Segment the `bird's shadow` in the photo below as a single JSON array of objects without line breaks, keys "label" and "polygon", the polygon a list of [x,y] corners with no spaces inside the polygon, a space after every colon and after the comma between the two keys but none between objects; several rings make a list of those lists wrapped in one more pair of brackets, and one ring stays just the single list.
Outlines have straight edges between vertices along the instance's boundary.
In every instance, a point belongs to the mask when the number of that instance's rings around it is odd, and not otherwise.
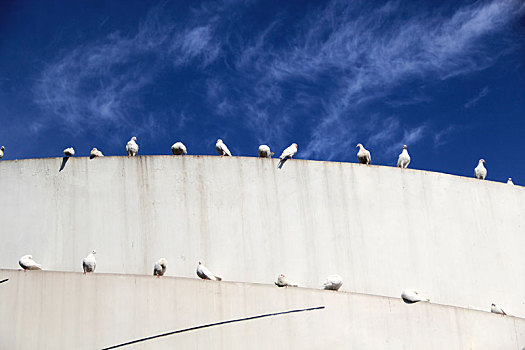
[{"label": "bird's shadow", "polygon": [[280,169],[282,168],[285,162],[289,159],[291,158],[287,157],[282,159],[281,159],[278,164],[277,168]]},{"label": "bird's shadow", "polygon": [[64,169],[67,162],[69,158],[70,157],[64,156],[66,157],[63,157],[61,165],[59,171],[60,172]]}]

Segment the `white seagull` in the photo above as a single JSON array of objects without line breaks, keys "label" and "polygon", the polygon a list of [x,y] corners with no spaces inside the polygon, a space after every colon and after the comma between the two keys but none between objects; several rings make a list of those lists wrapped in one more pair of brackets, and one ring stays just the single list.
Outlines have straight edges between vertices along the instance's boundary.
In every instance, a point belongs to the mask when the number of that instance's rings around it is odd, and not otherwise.
[{"label": "white seagull", "polygon": [[292,143],[291,145],[284,150],[279,158],[280,158],[280,160],[278,164],[278,168],[281,169],[285,162],[289,159],[293,159],[293,156],[297,153],[298,149],[298,147],[297,143]]},{"label": "white seagull", "polygon": [[93,148],[90,153],[90,159],[92,159],[98,157],[104,157],[103,153],[99,150],[97,148]]},{"label": "white seagull", "polygon": [[1,146],[0,149],[0,159],[3,158],[4,154],[5,147],[3,146]]},{"label": "white seagull", "polygon": [[171,146],[171,150],[174,156],[175,155],[185,155],[187,154],[187,150],[185,146],[182,142],[176,142]]},{"label": "white seagull", "polygon": [[273,283],[279,287],[297,287],[298,285],[291,282],[284,274],[280,274],[276,282]]},{"label": "white seagull", "polygon": [[474,169],[474,173],[476,178],[484,180],[485,179],[487,174],[487,170],[484,166],[483,163],[485,163],[485,161],[484,159],[480,159],[478,164],[476,168]]},{"label": "white seagull", "polygon": [[153,275],[159,277],[164,275],[166,271],[167,267],[167,260],[164,258],[160,258],[155,264],[154,266]]},{"label": "white seagull", "polygon": [[65,156],[67,157],[71,157],[75,155],[75,149],[74,151],[73,147],[69,147],[69,148],[64,149],[64,151],[63,151]]},{"label": "white seagull", "polygon": [[203,265],[201,261],[199,261],[198,264],[196,272],[198,276],[202,279],[208,280],[212,280],[221,281],[222,277],[216,275],[209,270]]},{"label": "white seagull", "polygon": [[402,292],[401,297],[405,303],[406,303],[410,304],[418,302],[423,301],[429,302],[431,300],[428,298],[426,298],[420,295],[416,290],[410,289],[406,289],[406,290]]},{"label": "white seagull", "polygon": [[514,184],[512,180],[512,178],[508,178],[507,184],[511,185],[515,185]]},{"label": "white seagull", "polygon": [[336,274],[327,277],[326,281],[323,284],[323,289],[328,290],[333,290],[337,291],[342,286],[343,282],[343,281],[342,277]]},{"label": "white seagull", "polygon": [[397,167],[403,168],[407,168],[411,160],[407,150],[407,145],[403,145],[403,149],[401,154],[400,154],[398,158]]},{"label": "white seagull", "polygon": [[356,146],[356,149],[358,146],[359,150],[357,156],[358,159],[361,164],[367,164],[367,165],[371,164],[371,155],[369,151],[365,149],[363,145],[360,143],[359,142]]},{"label": "white seagull", "polygon": [[270,147],[266,145],[260,145],[258,149],[258,154],[260,158],[271,158],[274,154],[274,152],[271,152]]},{"label": "white seagull", "polygon": [[94,256],[97,253],[95,252],[97,251],[93,250],[92,251],[87,257],[83,259],[83,268],[84,274],[88,273],[89,272],[94,272],[96,267],[96,260]]},{"label": "white seagull", "polygon": [[502,308],[493,303],[491,305],[491,313],[494,313],[502,315],[507,315]]},{"label": "white seagull", "polygon": [[139,147],[137,143],[136,142],[137,138],[135,136],[130,139],[126,146],[126,151],[128,156],[136,156],[138,153]]},{"label": "white seagull", "polygon": [[232,156],[232,155],[227,146],[223,143],[222,139],[218,139],[216,143],[216,149],[219,155],[224,156]]},{"label": "white seagull", "polygon": [[25,270],[40,270],[42,269],[42,265],[38,264],[32,259],[32,255],[23,255],[19,260],[19,265]]}]

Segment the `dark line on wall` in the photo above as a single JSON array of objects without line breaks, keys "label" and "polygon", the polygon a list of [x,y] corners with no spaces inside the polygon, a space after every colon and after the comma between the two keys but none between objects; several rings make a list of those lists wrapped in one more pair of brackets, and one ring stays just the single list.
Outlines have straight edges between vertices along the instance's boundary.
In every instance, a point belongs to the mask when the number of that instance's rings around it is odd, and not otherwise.
[{"label": "dark line on wall", "polygon": [[8,281],[10,279],[3,279],[5,280],[1,280],[0,283],[3,283]]},{"label": "dark line on wall", "polygon": [[101,350],[106,350],[113,349],[125,346],[158,338],[171,335],[205,328],[227,324],[232,323],[251,320],[268,317],[281,315],[302,312],[309,311],[320,310],[325,308],[325,306],[320,306],[316,307],[301,309],[296,309],[287,311],[265,314],[230,320],[213,323],[206,324],[198,326],[187,328],[143,338],[105,348]]}]

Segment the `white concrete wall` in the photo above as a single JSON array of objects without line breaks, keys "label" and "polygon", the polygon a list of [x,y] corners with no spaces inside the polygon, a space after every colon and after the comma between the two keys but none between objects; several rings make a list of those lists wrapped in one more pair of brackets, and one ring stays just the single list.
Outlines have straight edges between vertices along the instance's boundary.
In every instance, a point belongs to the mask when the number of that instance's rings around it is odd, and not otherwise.
[{"label": "white concrete wall", "polygon": [[430,172],[354,164],[295,160],[287,162],[281,171],[276,169],[277,160],[250,158],[148,156],[135,158],[107,157],[101,159],[71,158],[62,172],[58,172],[62,158],[0,162],[0,239],[0,268],[16,268],[20,255],[30,254],[48,270],[81,271],[81,260],[93,249],[97,249],[97,272],[136,274],[151,274],[154,261],[161,257],[169,259],[167,275],[193,277],[198,259],[228,280],[271,284],[282,271],[302,286],[317,287],[328,274],[337,273],[344,277],[343,290],[371,294],[398,297],[403,289],[410,287],[419,289],[437,303],[488,310],[492,301],[501,304],[510,314],[525,316],[525,253],[525,192],[523,187]]},{"label": "white concrete wall", "polygon": [[424,303],[408,305],[397,299],[341,292],[323,291],[301,288],[278,288],[274,286],[240,283],[204,281],[184,278],[158,278],[150,276],[100,274],[86,275],[76,273],[0,270],[0,279],[9,278],[8,282],[0,284],[0,349],[99,349],[138,339],[204,324],[296,309],[325,306],[322,310],[282,315],[228,324],[176,334],[139,343],[121,349],[390,349],[424,349],[428,350],[459,349],[521,349],[525,344],[525,320],[477,311]]}]

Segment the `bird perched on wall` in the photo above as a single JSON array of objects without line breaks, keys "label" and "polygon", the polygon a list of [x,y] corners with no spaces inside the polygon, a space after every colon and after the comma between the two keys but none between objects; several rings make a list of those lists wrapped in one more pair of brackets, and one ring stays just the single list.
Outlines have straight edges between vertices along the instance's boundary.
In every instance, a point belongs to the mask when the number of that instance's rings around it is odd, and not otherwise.
[{"label": "bird perched on wall", "polygon": [[491,313],[494,313],[502,315],[507,315],[502,308],[493,303],[491,305]]},{"label": "bird perched on wall", "polygon": [[511,185],[515,185],[514,184],[512,180],[512,178],[508,178],[507,184]]},{"label": "bird perched on wall", "polygon": [[87,257],[83,259],[83,268],[84,274],[94,272],[96,267],[96,260],[94,256],[96,253],[95,249],[94,251],[93,249],[92,251]]},{"label": "bird perched on wall", "polygon": [[336,274],[332,274],[334,275],[329,275],[326,280],[323,284],[323,289],[328,290],[333,290],[337,291],[342,286],[343,282],[343,281],[342,277]]},{"label": "bird perched on wall", "polygon": [[167,260],[164,258],[160,258],[155,264],[154,266],[153,275],[159,277],[164,275],[166,271],[167,267]]},{"label": "bird perched on wall", "polygon": [[363,164],[367,164],[367,165],[371,164],[371,155],[369,151],[360,143],[356,145],[356,148],[359,148],[359,150],[357,154],[357,157],[360,163]]},{"label": "bird perched on wall", "polygon": [[201,261],[199,261],[198,264],[196,272],[198,276],[202,279],[208,280],[212,280],[221,281],[222,277],[216,275],[203,265]]},{"label": "bird perched on wall", "polygon": [[66,157],[70,157],[74,156],[75,152],[76,151],[72,148],[74,147],[70,147],[63,150],[64,154]]},{"label": "bird perched on wall", "polygon": [[93,148],[90,153],[90,159],[92,159],[98,157],[102,157],[104,156],[102,152],[96,148]]},{"label": "bird perched on wall", "polygon": [[25,270],[41,270],[42,268],[43,267],[39,264],[38,264],[33,260],[32,255],[23,255],[19,260],[19,265]]},{"label": "bird perched on wall", "polygon": [[403,145],[403,149],[401,154],[400,154],[398,158],[397,167],[403,168],[407,168],[411,160],[407,150],[407,145]]},{"label": "bird perched on wall", "polygon": [[280,274],[276,282],[273,283],[279,287],[297,287],[298,285],[291,282],[284,274]]},{"label": "bird perched on wall", "polygon": [[0,149],[0,159],[3,158],[4,154],[5,147],[3,146],[1,146]]},{"label": "bird perched on wall", "polygon": [[416,290],[410,289],[406,289],[406,290],[402,292],[401,297],[405,303],[411,304],[423,301],[429,302],[431,300],[428,298],[426,298],[420,295]]},{"label": "bird perched on wall", "polygon": [[258,154],[260,158],[271,158],[274,154],[275,153],[270,151],[270,147],[266,145],[260,145],[258,149]]},{"label": "bird perched on wall", "polygon": [[138,153],[139,147],[137,143],[136,142],[137,138],[135,136],[130,139],[126,146],[126,151],[128,156],[136,156]]},{"label": "bird perched on wall", "polygon": [[74,156],[75,152],[73,148],[74,147],[70,147],[68,148],[67,148],[63,151],[65,156],[62,158],[62,162],[60,168],[59,167],[59,172],[63,170],[70,157]]},{"label": "bird perched on wall", "polygon": [[216,149],[219,155],[224,156],[232,156],[232,155],[227,146],[223,143],[222,139],[218,139],[216,143]]},{"label": "bird perched on wall", "polygon": [[277,167],[279,169],[281,169],[285,162],[289,159],[293,159],[293,156],[297,153],[298,149],[298,147],[297,143],[292,143],[291,145],[284,150],[279,158],[280,158],[280,160]]},{"label": "bird perched on wall", "polygon": [[175,155],[185,155],[187,154],[187,150],[185,146],[182,142],[176,142],[171,146],[171,150],[174,156]]},{"label": "bird perched on wall", "polygon": [[484,159],[480,159],[478,164],[476,168],[474,170],[475,177],[479,179],[485,179],[487,174],[487,170],[484,166],[483,163],[486,163]]}]

